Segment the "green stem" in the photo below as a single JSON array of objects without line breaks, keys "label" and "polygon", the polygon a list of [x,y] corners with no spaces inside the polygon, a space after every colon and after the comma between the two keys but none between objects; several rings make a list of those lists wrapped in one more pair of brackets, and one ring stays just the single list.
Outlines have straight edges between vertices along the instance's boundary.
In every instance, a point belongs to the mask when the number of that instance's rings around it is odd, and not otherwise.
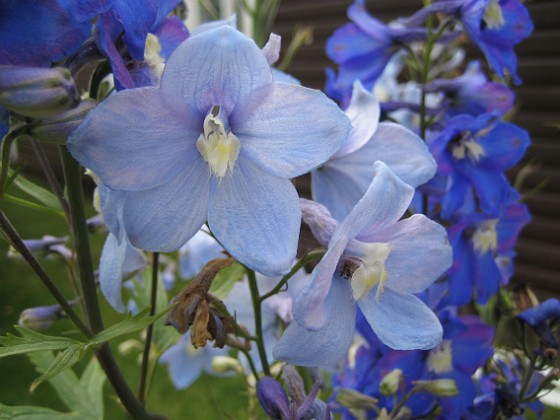
[{"label": "green stem", "polygon": [[256,381],[260,380],[259,379],[258,373],[256,369],[255,365],[249,352],[245,350],[241,349],[239,350],[244,354],[247,359],[251,370],[254,376]]},{"label": "green stem", "polygon": [[[146,393],[146,382],[149,364],[150,352],[151,345],[154,327],[154,324],[150,324],[147,329],[145,344],[143,354],[140,379],[138,391],[138,398],[141,403],[145,403]],[[159,262],[159,253],[155,252],[153,254],[152,275],[151,296],[149,316],[154,316],[156,312],[158,280]]]},{"label": "green stem", "polygon": [[71,220],[70,213],[70,209],[68,203],[64,197],[64,191],[57,178],[43,146],[40,142],[35,139],[31,139],[32,146],[49,184],[52,190],[56,196],[69,222]]},{"label": "green stem", "polygon": [[99,307],[94,271],[89,242],[89,234],[86,222],[86,218],[84,204],[84,198],[81,174],[82,169],[78,162],[73,158],[65,147],[61,145],[60,149],[71,214],[74,241],[78,265],[79,276],[87,320],[90,327],[94,333],[98,333],[104,329],[101,314]]},{"label": "green stem", "polygon": [[94,333],[90,329],[80,318],[71,306],[33,254],[27,247],[15,229],[11,224],[3,212],[0,209],[0,227],[7,237],[11,244],[22,256],[37,275],[58,303],[63,309],[66,314],[83,334],[89,338],[93,337]]},{"label": "green stem", "polygon": [[[95,334],[103,330],[103,323],[97,297],[97,292],[89,243],[88,230],[86,222],[81,174],[81,168],[78,162],[74,160],[65,147],[61,145],[60,150],[72,219],[74,239],[78,262],[79,275],[86,315],[89,327]],[[135,419],[153,419],[162,417],[152,415],[146,411],[143,404],[138,400],[121,373],[109,347],[106,343],[96,353],[97,357],[116,393],[131,417]]]},{"label": "green stem", "polygon": [[0,199],[4,196],[5,190],[7,186],[9,166],[10,166],[10,155],[11,147],[15,140],[19,137],[26,134],[27,127],[25,125],[21,125],[13,128],[3,139],[2,143],[1,156],[0,179]]},{"label": "green stem", "polygon": [[256,342],[263,369],[264,375],[270,376],[270,370],[263,341],[262,322],[261,308],[259,292],[254,271],[246,268],[252,300],[255,320],[255,334],[257,338]]},{"label": "green stem", "polygon": [[291,271],[283,277],[277,285],[270,291],[259,298],[259,303],[261,303],[265,300],[275,295],[285,286],[289,279],[295,275],[300,269],[310,262],[318,259],[322,258],[325,253],[325,250],[317,250],[305,254],[293,267]]},{"label": "green stem", "polygon": [[534,361],[530,360],[525,369],[522,381],[521,388],[519,393],[519,397],[520,401],[522,401],[528,389],[535,370]]}]

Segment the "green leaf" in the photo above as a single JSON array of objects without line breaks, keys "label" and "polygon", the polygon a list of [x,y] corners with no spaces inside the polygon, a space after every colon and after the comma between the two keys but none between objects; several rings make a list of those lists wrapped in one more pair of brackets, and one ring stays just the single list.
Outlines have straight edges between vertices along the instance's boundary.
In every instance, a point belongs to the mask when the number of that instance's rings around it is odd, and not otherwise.
[{"label": "green leaf", "polygon": [[[105,376],[100,367],[96,359],[92,358],[80,379],[72,369],[67,369],[55,376],[48,379],[48,382],[53,386],[60,398],[73,413],[66,413],[65,416],[87,420],[102,420],[104,411],[102,393],[102,388],[105,380]],[[33,353],[28,356],[39,372],[43,374],[48,371],[56,359],[51,352],[43,352],[39,353]]]},{"label": "green leaf", "polygon": [[64,216],[64,212],[56,210],[27,200],[7,194],[4,194],[2,198],[15,204],[35,210],[36,210],[59,216]]},{"label": "green leaf", "polygon": [[145,310],[132,317],[129,317],[122,321],[106,329],[98,334],[89,341],[87,345],[97,345],[111,340],[140,330],[146,327],[165,315],[171,308],[168,308],[163,311],[153,316],[146,316],[149,310]]},{"label": "green leaf", "polygon": [[75,345],[83,346],[83,343],[69,338],[45,335],[20,326],[15,326],[22,336],[22,338],[8,333],[6,336],[0,337],[0,343],[5,347],[0,347],[0,358],[20,354],[40,351],[57,350],[63,350]]},{"label": "green leaf", "polygon": [[[21,175],[17,175],[12,184],[22,191],[34,198],[40,203],[49,208],[62,212],[62,209],[58,200],[56,196],[52,193],[46,189],[42,187],[37,185],[31,181],[27,179]],[[9,172],[12,173],[11,169]]]},{"label": "green leaf", "polygon": [[219,299],[223,300],[228,296],[235,283],[242,278],[245,273],[245,269],[242,265],[236,262],[231,265],[219,271],[217,275],[215,276],[211,287],[209,291],[211,293]]},{"label": "green leaf", "polygon": [[0,420],[53,420],[71,418],[80,418],[76,413],[63,413],[48,408],[29,406],[8,406],[0,403]]},{"label": "green leaf", "polygon": [[74,345],[60,352],[45,372],[31,384],[30,390],[33,392],[39,384],[59,374],[79,361],[84,351],[83,345]]}]

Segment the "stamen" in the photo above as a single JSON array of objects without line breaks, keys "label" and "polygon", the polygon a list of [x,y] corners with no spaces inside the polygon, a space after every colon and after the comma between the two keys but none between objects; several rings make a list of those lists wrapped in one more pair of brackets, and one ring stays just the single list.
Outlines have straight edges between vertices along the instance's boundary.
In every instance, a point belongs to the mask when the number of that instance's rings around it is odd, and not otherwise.
[{"label": "stamen", "polygon": [[358,300],[367,296],[372,288],[377,285],[376,299],[379,299],[383,290],[384,284],[387,278],[387,274],[385,268],[385,262],[391,250],[391,245],[386,243],[369,243],[365,244],[366,248],[365,254],[361,259],[361,264],[353,273],[351,281],[351,285],[353,292],[353,299]]}]

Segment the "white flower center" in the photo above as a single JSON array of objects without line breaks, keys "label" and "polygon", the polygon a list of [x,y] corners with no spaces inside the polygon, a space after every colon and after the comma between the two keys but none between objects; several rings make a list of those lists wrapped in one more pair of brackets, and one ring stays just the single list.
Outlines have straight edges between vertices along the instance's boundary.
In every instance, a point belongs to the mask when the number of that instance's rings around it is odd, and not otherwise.
[{"label": "white flower center", "polygon": [[383,289],[387,276],[385,268],[385,262],[391,250],[391,245],[386,243],[364,243],[365,251],[364,256],[360,257],[361,263],[357,269],[353,272],[351,280],[351,285],[353,293],[353,297],[356,301],[361,298],[366,297],[374,286],[378,285],[376,296],[378,299]]},{"label": "white flower center", "polygon": [[160,56],[161,50],[161,46],[159,41],[157,37],[153,34],[149,33],[147,36],[146,41],[144,52],[144,62],[149,66],[152,76],[155,81],[159,81],[163,72],[164,66],[164,59]]},{"label": "white flower center", "polygon": [[484,9],[483,19],[486,24],[488,29],[495,30],[499,30],[505,25],[505,21],[503,16],[503,12],[498,0],[491,0],[487,7]]},{"label": "white flower center", "polygon": [[197,141],[196,146],[203,158],[208,162],[211,172],[220,179],[225,175],[227,170],[232,171],[238,156],[240,148],[240,142],[238,138],[230,132],[226,132],[224,124],[218,115],[219,111],[219,107],[215,106],[204,120],[204,134],[201,134]]},{"label": "white flower center", "polygon": [[493,251],[497,249],[497,234],[496,229],[497,219],[496,219],[480,224],[474,233],[472,237],[473,247],[482,255],[489,251]]},{"label": "white flower center", "polygon": [[451,340],[443,340],[438,347],[435,348],[430,351],[427,360],[427,366],[430,371],[437,373],[443,373],[451,371],[453,369],[452,365]]},{"label": "white flower center", "polygon": [[481,157],[485,155],[485,151],[482,147],[474,138],[470,137],[470,132],[465,132],[462,137],[451,146],[451,151],[453,158],[461,160],[468,156],[473,162],[478,162]]}]

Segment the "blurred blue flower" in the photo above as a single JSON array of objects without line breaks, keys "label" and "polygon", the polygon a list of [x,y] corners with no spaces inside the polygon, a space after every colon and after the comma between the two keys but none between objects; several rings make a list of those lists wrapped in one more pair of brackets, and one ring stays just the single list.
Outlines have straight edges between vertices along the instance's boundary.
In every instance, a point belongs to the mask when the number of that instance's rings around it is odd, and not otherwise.
[{"label": "blurred blue flower", "polygon": [[352,23],[347,24],[340,28],[327,40],[326,49],[327,56],[338,65],[338,75],[334,76],[334,72],[329,71],[328,78],[329,93],[335,93],[338,99],[349,97],[355,80],[360,80],[367,89],[371,89],[373,85],[391,58],[399,49],[398,44],[426,39],[426,30],[394,28],[386,25],[368,14],[366,7],[365,0],[355,0],[348,10],[348,16]]},{"label": "blurred blue flower", "polygon": [[444,228],[420,214],[399,221],[409,204],[414,190],[397,177],[384,163],[377,161],[374,165],[373,181],[364,196],[340,224],[330,217],[328,210],[318,203],[302,200],[303,217],[320,243],[329,249],[313,271],[311,283],[299,294],[294,306],[294,321],[288,326],[274,350],[274,358],[298,365],[332,367],[344,357],[350,345],[355,329],[356,305],[360,308],[375,332],[384,343],[396,349],[433,348],[440,342],[442,332],[440,323],[434,313],[413,294],[423,291],[439,277],[451,264],[451,250]]},{"label": "blurred blue flower", "polygon": [[213,259],[223,257],[223,249],[221,246],[208,232],[201,229],[184,245],[179,250],[179,267],[181,276],[186,279],[193,277],[200,272],[206,263]]},{"label": "blurred blue flower", "polygon": [[373,175],[373,163],[377,160],[382,161],[405,182],[414,188],[426,182],[435,174],[437,166],[424,142],[416,134],[397,124],[389,122],[379,122],[380,110],[376,97],[364,89],[358,80],[354,85],[352,99],[345,112],[352,124],[352,131],[341,147],[328,161],[312,172],[312,189],[313,199],[327,207],[332,216],[339,221],[345,218],[353,207],[363,196],[371,183]]},{"label": "blurred blue flower", "polygon": [[489,81],[486,76],[481,70],[479,61],[475,61],[470,63],[463,75],[453,79],[436,79],[429,83],[426,89],[430,92],[443,92],[448,100],[444,104],[447,115],[452,116],[463,114],[469,114],[473,116],[477,116],[484,113],[490,113],[498,110],[502,115],[508,112],[513,107],[515,96],[512,90],[500,83]]},{"label": "blurred blue flower", "polygon": [[229,26],[223,26],[200,33],[185,41],[170,58],[163,74],[160,88],[142,88],[117,92],[98,106],[68,140],[69,150],[84,166],[92,169],[108,187],[124,193],[123,222],[127,235],[134,246],[147,250],[164,252],[176,250],[195,234],[207,219],[212,232],[230,254],[249,267],[266,275],[280,275],[289,270],[295,257],[300,225],[300,212],[297,192],[289,179],[302,174],[321,164],[338,149],[350,130],[349,120],[337,106],[320,92],[293,85],[274,82],[269,66],[263,54],[253,41]]}]

